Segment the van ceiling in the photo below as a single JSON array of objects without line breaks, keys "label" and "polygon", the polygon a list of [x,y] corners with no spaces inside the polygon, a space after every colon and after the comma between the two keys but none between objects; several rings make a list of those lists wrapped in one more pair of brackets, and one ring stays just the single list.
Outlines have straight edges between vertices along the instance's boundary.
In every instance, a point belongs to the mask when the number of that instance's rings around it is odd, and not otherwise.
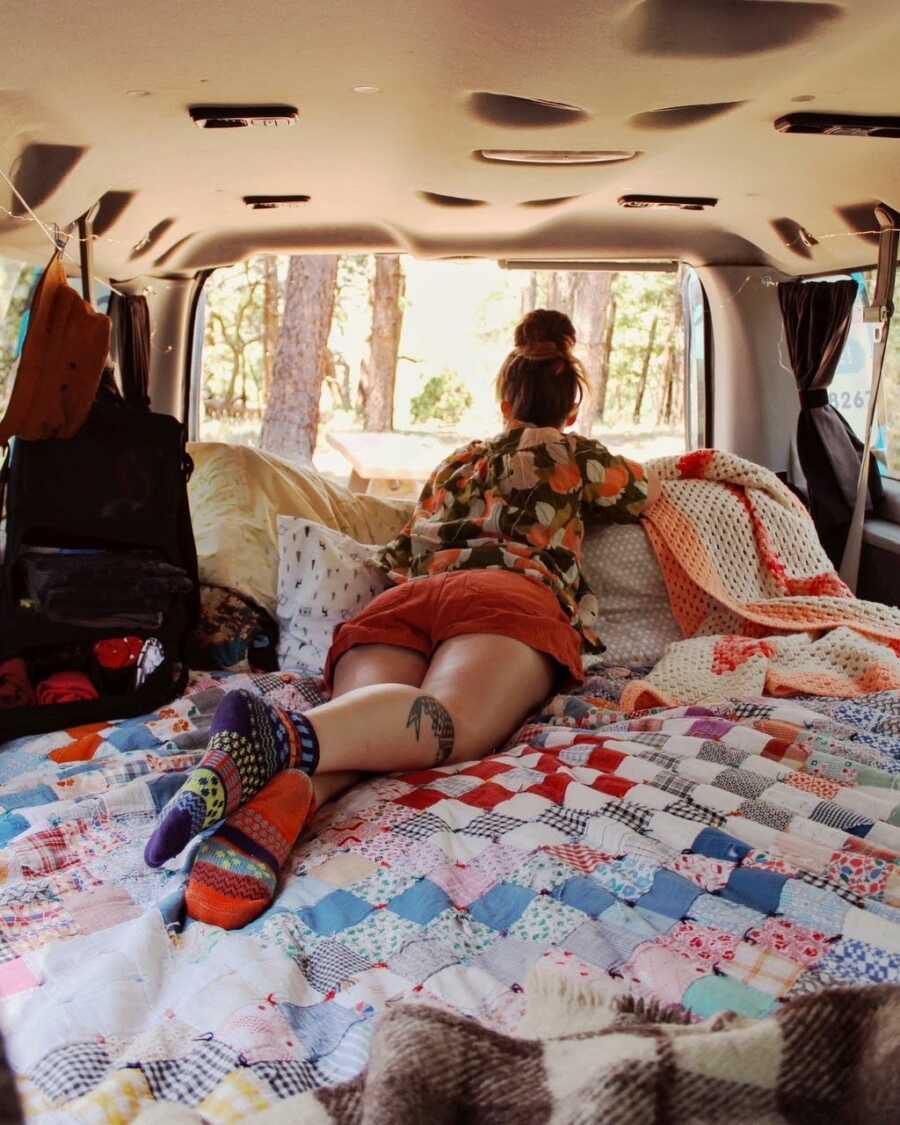
[{"label": "van ceiling", "polygon": [[[900,140],[784,135],[772,123],[790,112],[900,113],[900,11],[895,0],[816,3],[791,0],[454,0],[307,0],[170,0],[114,5],[105,0],[5,0],[0,48],[0,165],[45,222],[67,224],[99,201],[97,271],[113,279],[190,273],[264,251],[407,251],[422,257],[684,259],[696,264],[760,264],[806,274],[873,261],[873,204],[880,199],[900,209]],[[202,130],[190,121],[189,105],[279,103],[298,107],[298,121],[291,127]],[[0,254],[46,257],[46,239],[0,180],[0,222]],[[611,163],[538,166],[486,161],[475,154],[485,149],[621,151],[638,155]],[[718,205],[702,211],[623,209],[616,200],[631,194],[712,196]],[[309,195],[309,201],[287,210],[251,210],[242,199],[255,195]]]}]

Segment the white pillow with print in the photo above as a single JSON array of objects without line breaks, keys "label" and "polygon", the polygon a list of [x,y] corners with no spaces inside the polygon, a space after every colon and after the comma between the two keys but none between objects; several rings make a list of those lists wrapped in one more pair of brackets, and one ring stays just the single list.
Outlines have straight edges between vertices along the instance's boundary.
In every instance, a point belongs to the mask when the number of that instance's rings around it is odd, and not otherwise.
[{"label": "white pillow with print", "polygon": [[582,552],[582,571],[586,581],[599,602],[599,615],[595,628],[607,650],[599,656],[587,655],[585,659],[586,668],[598,662],[633,667],[655,665],[670,643],[685,639],[673,616],[667,589],[659,563],[642,524],[614,524],[591,528],[585,536]]},{"label": "white pillow with print", "polygon": [[324,667],[336,627],[356,615],[389,585],[387,577],[370,562],[378,546],[360,543],[348,536],[306,519],[279,515],[277,520],[279,557],[277,599],[277,614],[279,625],[278,659],[280,668],[305,668],[321,671]]}]

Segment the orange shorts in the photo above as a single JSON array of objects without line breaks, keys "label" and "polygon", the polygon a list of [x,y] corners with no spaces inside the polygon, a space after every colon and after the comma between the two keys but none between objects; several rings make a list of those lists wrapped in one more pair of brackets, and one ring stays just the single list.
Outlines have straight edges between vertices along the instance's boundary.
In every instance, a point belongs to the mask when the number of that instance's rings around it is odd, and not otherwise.
[{"label": "orange shorts", "polygon": [[430,657],[438,645],[449,638],[469,634],[496,634],[511,637],[553,658],[578,681],[582,680],[581,639],[553,593],[536,581],[510,571],[475,569],[455,571],[401,583],[380,594],[359,614],[336,629],[325,669],[325,680],[330,686],[334,667],[343,654],[357,645],[384,644],[412,649]]}]

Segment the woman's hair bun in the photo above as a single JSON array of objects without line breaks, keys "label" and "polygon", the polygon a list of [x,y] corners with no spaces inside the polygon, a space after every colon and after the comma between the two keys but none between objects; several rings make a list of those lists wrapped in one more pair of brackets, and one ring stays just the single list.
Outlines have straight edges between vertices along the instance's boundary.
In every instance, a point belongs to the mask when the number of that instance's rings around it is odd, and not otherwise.
[{"label": "woman's hair bun", "polygon": [[563,354],[575,345],[576,339],[575,329],[569,317],[560,311],[549,309],[536,309],[526,315],[515,327],[514,342],[517,347],[530,349],[546,343],[555,345]]},{"label": "woman's hair bun", "polygon": [[497,380],[498,397],[507,403],[511,417],[522,423],[538,426],[561,427],[580,403],[588,384],[582,365],[572,352],[577,337],[570,318],[558,310],[538,309],[529,313],[517,324],[514,334],[515,346],[502,365]]}]

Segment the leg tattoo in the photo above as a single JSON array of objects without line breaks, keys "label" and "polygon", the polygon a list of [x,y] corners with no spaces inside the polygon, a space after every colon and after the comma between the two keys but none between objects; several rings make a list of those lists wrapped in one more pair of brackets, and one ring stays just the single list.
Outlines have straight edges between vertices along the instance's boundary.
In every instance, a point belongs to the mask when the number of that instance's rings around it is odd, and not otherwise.
[{"label": "leg tattoo", "polygon": [[422,695],[415,700],[410,711],[406,725],[414,727],[417,741],[420,737],[422,717],[424,714],[431,720],[432,732],[438,744],[434,764],[443,765],[452,753],[454,741],[454,724],[448,711],[433,697]]}]

